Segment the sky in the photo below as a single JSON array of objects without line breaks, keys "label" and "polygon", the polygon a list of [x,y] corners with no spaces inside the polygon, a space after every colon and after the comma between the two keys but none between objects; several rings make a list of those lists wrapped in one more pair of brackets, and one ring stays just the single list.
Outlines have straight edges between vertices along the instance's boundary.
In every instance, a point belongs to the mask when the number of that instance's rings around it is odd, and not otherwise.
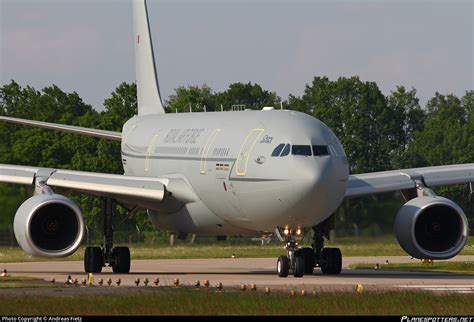
[{"label": "sky", "polygon": [[[416,87],[422,105],[437,92],[461,96],[468,90],[474,89],[474,1],[381,0],[377,1],[305,0],[147,0],[161,92],[165,100],[180,86],[207,84],[216,91],[223,91],[233,82],[254,82],[286,99],[289,94],[302,95],[305,87],[316,76],[327,76],[332,79],[357,75],[364,81],[375,81],[386,96],[399,85]],[[23,86],[30,85],[39,90],[54,83],[67,92],[75,91],[87,102],[99,110],[103,110],[103,102],[122,81],[131,82],[135,81],[132,0],[0,0],[0,87],[14,79]]]}]

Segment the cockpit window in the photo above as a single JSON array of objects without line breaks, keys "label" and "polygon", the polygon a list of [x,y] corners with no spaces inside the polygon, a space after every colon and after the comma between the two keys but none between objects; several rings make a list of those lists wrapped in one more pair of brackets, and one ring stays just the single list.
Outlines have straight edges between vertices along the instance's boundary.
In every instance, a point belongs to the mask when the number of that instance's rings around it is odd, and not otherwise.
[{"label": "cockpit window", "polygon": [[290,144],[286,144],[281,155],[280,156],[282,157],[287,156],[290,152]]},{"label": "cockpit window", "polygon": [[278,157],[283,149],[285,145],[285,144],[282,143],[278,145],[274,150],[271,155],[273,157]]},{"label": "cockpit window", "polygon": [[311,156],[312,154],[311,150],[311,146],[307,145],[293,145],[292,148],[292,155],[296,155]]},{"label": "cockpit window", "polygon": [[324,145],[313,145],[313,155],[316,156],[325,156],[329,155],[328,146]]}]

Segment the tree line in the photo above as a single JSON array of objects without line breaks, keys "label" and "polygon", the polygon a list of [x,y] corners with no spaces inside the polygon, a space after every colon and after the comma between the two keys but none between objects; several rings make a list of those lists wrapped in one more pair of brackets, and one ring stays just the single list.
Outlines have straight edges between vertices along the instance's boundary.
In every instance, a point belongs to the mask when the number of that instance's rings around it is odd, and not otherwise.
[{"label": "tree line", "polygon": [[[195,112],[228,110],[232,105],[244,105],[246,109],[260,109],[264,106],[273,106],[303,112],[320,119],[332,129],[343,145],[348,156],[351,173],[359,173],[428,166],[474,162],[474,90],[468,91],[461,98],[451,94],[435,93],[425,106],[421,106],[414,88],[397,87],[386,96],[381,91],[375,82],[365,82],[355,77],[330,80],[326,77],[315,77],[305,88],[302,96],[290,95],[286,100],[254,83],[232,83],[225,91],[217,92],[207,85],[178,87],[165,103],[165,109],[171,113]],[[54,84],[39,91],[29,86],[23,87],[14,81],[0,88],[0,115],[116,131],[121,131],[122,125],[137,112],[136,84],[121,83],[104,103],[103,110],[99,111],[83,101],[77,93],[66,93]],[[120,143],[0,122],[0,163],[27,165],[98,172],[123,173],[120,155]],[[390,194],[346,200],[334,216],[337,230],[346,233],[359,230],[367,234],[387,233],[392,230],[394,216],[403,203],[402,199]],[[0,229],[10,226],[17,208],[28,197],[28,187],[0,184]],[[149,238],[163,238],[164,234],[154,231],[143,211],[129,219],[124,208],[120,210],[122,226],[115,228],[124,231],[139,231]],[[470,222],[474,221],[474,207],[466,185],[435,188],[437,193],[455,201],[465,210]],[[73,195],[74,199],[82,209],[90,231],[100,231],[101,224],[99,200],[81,195]]]}]

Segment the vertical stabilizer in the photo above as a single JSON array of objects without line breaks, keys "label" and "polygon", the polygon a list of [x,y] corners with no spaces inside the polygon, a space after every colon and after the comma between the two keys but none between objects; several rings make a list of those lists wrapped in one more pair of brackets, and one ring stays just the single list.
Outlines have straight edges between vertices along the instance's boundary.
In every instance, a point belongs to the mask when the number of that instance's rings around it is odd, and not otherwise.
[{"label": "vertical stabilizer", "polygon": [[159,114],[165,113],[161,99],[156,71],[153,48],[150,31],[146,0],[133,0],[134,27],[135,37],[135,50],[136,70],[138,109],[138,115]]}]

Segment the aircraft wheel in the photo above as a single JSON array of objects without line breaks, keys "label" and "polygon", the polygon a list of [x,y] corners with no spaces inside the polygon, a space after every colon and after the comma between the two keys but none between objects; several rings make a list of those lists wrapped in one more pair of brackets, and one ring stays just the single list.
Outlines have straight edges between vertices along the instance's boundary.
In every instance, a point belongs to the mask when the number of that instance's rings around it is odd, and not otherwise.
[{"label": "aircraft wheel", "polygon": [[290,262],[288,257],[286,256],[280,256],[277,261],[277,268],[278,276],[281,277],[287,277],[289,273],[290,266]]},{"label": "aircraft wheel", "polygon": [[305,258],[302,251],[295,251],[294,260],[295,260],[293,273],[294,277],[303,277],[305,270]]},{"label": "aircraft wheel", "polygon": [[115,247],[112,251],[113,256],[115,259],[114,265],[112,267],[114,273],[128,273],[130,272],[131,260],[130,251],[128,247]]},{"label": "aircraft wheel", "polygon": [[323,264],[321,265],[321,269],[323,274],[340,274],[342,267],[342,256],[341,252],[339,248],[324,248],[322,251],[321,256],[323,260]]},{"label": "aircraft wheel", "polygon": [[304,257],[305,267],[304,274],[312,274],[314,270],[315,264],[315,256],[314,252],[312,248],[303,248],[302,251]]},{"label": "aircraft wheel", "polygon": [[88,246],[85,251],[84,260],[84,266],[85,272],[90,273],[100,273],[102,270],[103,265],[104,267],[104,258],[103,253],[101,248],[97,246]]}]

